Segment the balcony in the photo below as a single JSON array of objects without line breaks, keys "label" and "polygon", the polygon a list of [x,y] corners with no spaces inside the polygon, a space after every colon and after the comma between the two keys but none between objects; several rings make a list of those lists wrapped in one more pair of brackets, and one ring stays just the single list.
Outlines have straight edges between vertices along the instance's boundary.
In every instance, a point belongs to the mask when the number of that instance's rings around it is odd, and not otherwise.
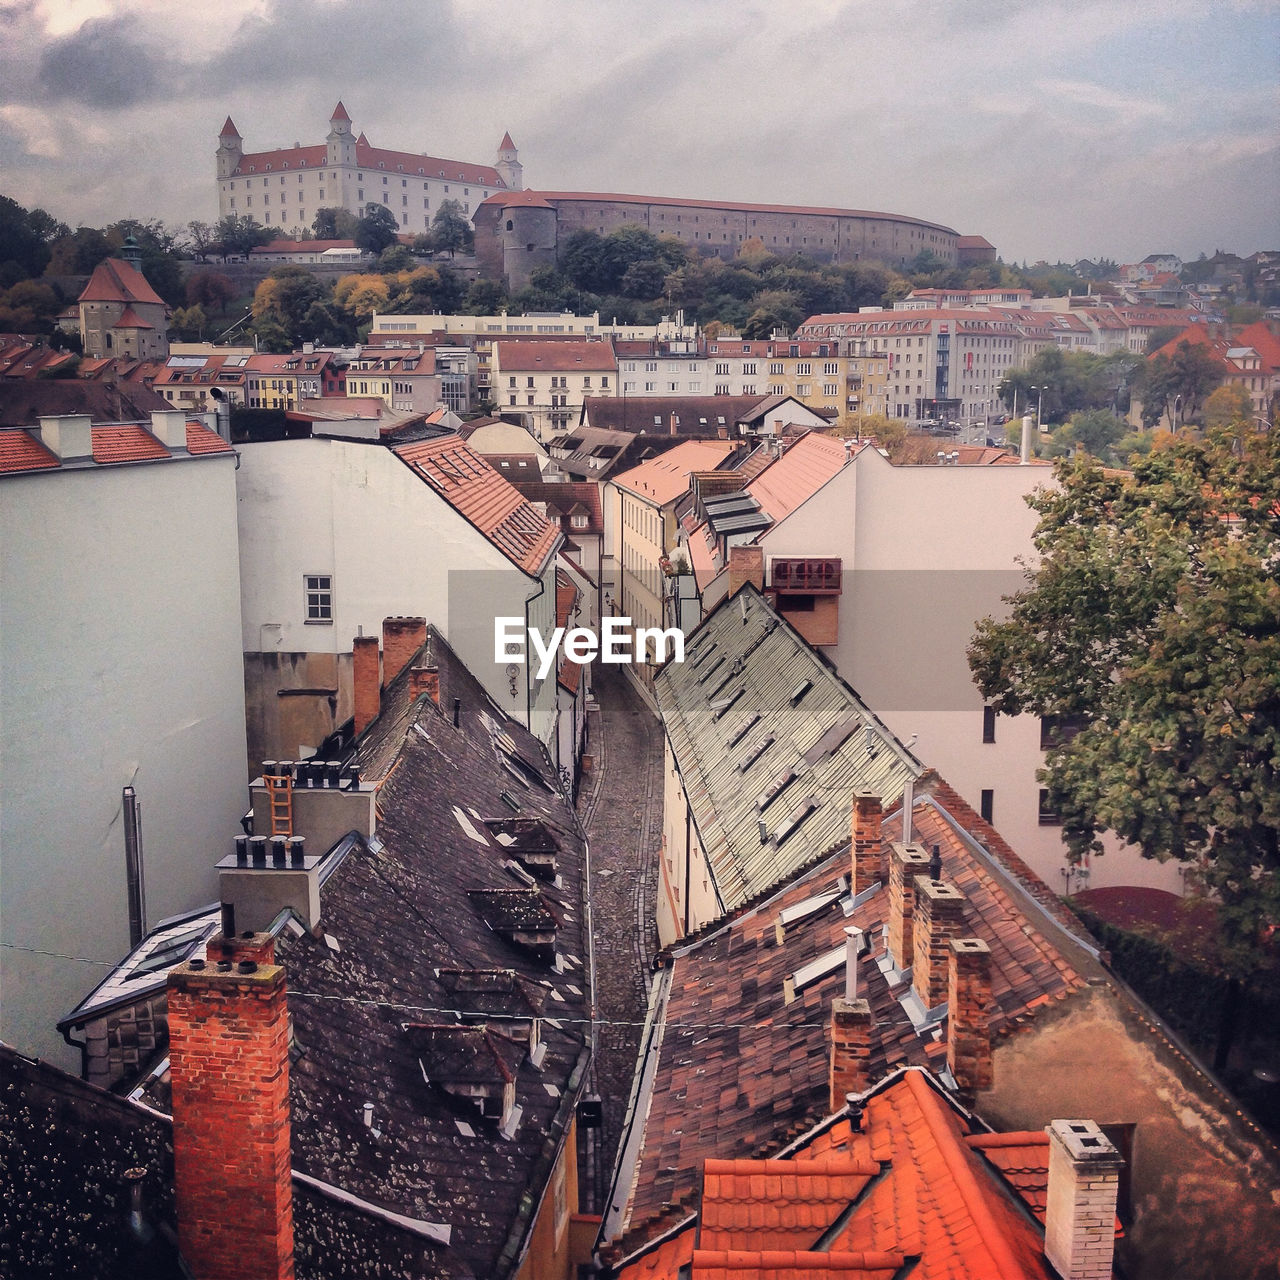
[{"label": "balcony", "polygon": [[779,558],[771,560],[769,587],[781,595],[792,594],[815,595],[837,595],[841,593],[842,561],[834,558]]}]

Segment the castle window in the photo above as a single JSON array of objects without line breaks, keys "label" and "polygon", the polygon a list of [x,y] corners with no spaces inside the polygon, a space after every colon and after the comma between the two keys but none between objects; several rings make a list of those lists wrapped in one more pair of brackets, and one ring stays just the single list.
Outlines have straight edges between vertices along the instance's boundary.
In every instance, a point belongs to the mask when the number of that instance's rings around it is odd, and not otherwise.
[{"label": "castle window", "polygon": [[508,219],[505,225],[507,231],[512,231],[514,227],[513,220]]}]

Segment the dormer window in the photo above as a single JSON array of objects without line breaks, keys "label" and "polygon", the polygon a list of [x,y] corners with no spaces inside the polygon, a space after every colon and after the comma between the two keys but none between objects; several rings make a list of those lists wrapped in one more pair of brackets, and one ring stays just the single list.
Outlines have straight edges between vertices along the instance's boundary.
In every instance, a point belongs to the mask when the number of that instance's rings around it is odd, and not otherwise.
[{"label": "dormer window", "polygon": [[404,1024],[403,1029],[411,1049],[417,1057],[424,1081],[466,1112],[497,1124],[500,1135],[510,1141],[519,1126],[522,1111],[515,1103],[515,1089],[518,1070],[525,1055],[524,1048],[510,1038],[483,1025],[472,1027],[453,1024]]},{"label": "dormer window", "polygon": [[469,890],[467,896],[477,913],[489,928],[505,940],[530,952],[549,963],[554,963],[556,956],[555,944],[558,921],[547,900],[539,890],[531,888],[496,890]]}]

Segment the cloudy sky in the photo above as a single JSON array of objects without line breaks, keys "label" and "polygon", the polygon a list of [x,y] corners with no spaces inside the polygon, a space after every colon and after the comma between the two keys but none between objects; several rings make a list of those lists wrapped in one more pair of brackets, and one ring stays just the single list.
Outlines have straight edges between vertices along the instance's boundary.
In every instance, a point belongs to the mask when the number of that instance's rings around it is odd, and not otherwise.
[{"label": "cloudy sky", "polygon": [[217,7],[164,0],[0,0],[0,193],[77,225],[152,215],[172,224],[215,219],[214,150],[222,120],[231,113],[250,150],[322,141],[337,97],[374,144],[490,164],[503,130],[511,130],[531,187],[869,208],[911,214],[988,237],[1008,261],[1110,256],[1124,263],[1158,250],[1191,256],[1220,247],[1245,254],[1280,244],[1280,0],[647,0],[221,0]]}]

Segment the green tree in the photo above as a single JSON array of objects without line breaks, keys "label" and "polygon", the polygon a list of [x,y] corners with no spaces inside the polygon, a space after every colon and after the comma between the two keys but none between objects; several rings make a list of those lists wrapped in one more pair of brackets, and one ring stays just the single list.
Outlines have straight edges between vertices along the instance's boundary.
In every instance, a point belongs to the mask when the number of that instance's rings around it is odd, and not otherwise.
[{"label": "green tree", "polygon": [[1125,460],[1117,454],[1116,446],[1126,433],[1125,423],[1108,410],[1087,410],[1074,413],[1063,430],[1065,441],[1076,449],[1108,465],[1119,465]]},{"label": "green tree", "polygon": [[1042,775],[1072,858],[1102,851],[1099,833],[1110,831],[1151,859],[1178,859],[1219,907],[1221,953],[1230,972],[1243,979],[1257,967],[1273,967],[1275,948],[1267,942],[1280,914],[1280,582],[1274,568],[1280,557],[1280,434],[1175,439],[1137,462],[1132,475],[1105,474],[1087,459],[1058,465],[1059,488],[1040,490],[1027,501],[1041,516],[1034,541],[1041,560],[1024,590],[1011,597],[1007,620],[981,622],[968,654],[977,685],[997,711],[1063,718],[1084,726],[1049,750]]},{"label": "green tree", "polygon": [[170,336],[180,341],[197,341],[202,339],[208,322],[206,314],[198,303],[186,308],[178,308],[173,310],[170,317]]},{"label": "green tree", "polygon": [[114,249],[103,230],[81,226],[62,236],[53,243],[47,273],[51,275],[88,275],[101,262],[112,255]]},{"label": "green tree", "polygon": [[456,200],[444,200],[432,220],[432,244],[437,251],[447,251],[452,258],[457,250],[470,251],[474,245],[474,229]]},{"label": "green tree", "polygon": [[214,228],[211,224],[197,220],[188,222],[186,230],[186,242],[196,262],[206,262],[209,256],[217,251],[217,241]]},{"label": "green tree", "polygon": [[355,244],[363,251],[377,255],[397,240],[399,227],[394,214],[386,206],[372,203],[367,203],[365,209],[365,213],[358,221],[354,236]]},{"label": "green tree", "polygon": [[195,271],[187,277],[185,284],[186,298],[188,305],[200,305],[208,311],[217,311],[225,314],[227,307],[237,294],[236,287],[229,277],[218,271]]},{"label": "green tree", "polygon": [[506,290],[500,282],[484,279],[477,279],[468,286],[462,310],[467,314],[480,316],[497,314],[507,303]]},{"label": "green tree", "polygon": [[312,228],[316,238],[325,240],[340,239],[354,240],[359,220],[355,215],[340,207],[321,207],[317,211],[312,223]]},{"label": "green tree", "polygon": [[1239,385],[1222,385],[1215,389],[1205,400],[1203,413],[1205,428],[1214,429],[1247,424],[1251,423],[1253,416],[1253,404],[1247,391]]},{"label": "green tree", "polygon": [[1159,354],[1147,359],[1135,379],[1135,388],[1141,395],[1143,403],[1142,416],[1144,425],[1150,427],[1165,418],[1176,419],[1176,426],[1198,419],[1201,405],[1213,389],[1222,381],[1223,369],[1209,349],[1203,344],[1184,340],[1178,343],[1171,355]]},{"label": "green tree", "polygon": [[48,333],[54,326],[54,321],[63,304],[59,296],[50,285],[29,279],[20,281],[0,293],[0,331],[28,333]]},{"label": "green tree", "polygon": [[413,254],[408,246],[398,243],[392,243],[380,253],[377,264],[378,271],[385,273],[392,273],[412,270],[414,265]]},{"label": "green tree", "polygon": [[330,290],[321,280],[298,265],[281,265],[272,270],[256,289],[252,306],[255,319],[255,329],[261,341],[265,341],[264,334],[274,335],[274,331],[262,328],[267,321],[277,324],[289,338],[290,344],[285,350],[291,350],[293,344],[300,340],[303,320],[313,303],[330,301]]},{"label": "green tree", "polygon": [[273,233],[260,225],[249,215],[228,214],[220,219],[214,229],[216,241],[221,247],[221,256],[247,257],[252,249],[271,240]]},{"label": "green tree", "polygon": [[0,196],[0,265],[13,264],[18,279],[40,276],[50,260],[51,252],[46,229],[41,219],[33,217],[43,210],[29,211],[9,197]]}]

